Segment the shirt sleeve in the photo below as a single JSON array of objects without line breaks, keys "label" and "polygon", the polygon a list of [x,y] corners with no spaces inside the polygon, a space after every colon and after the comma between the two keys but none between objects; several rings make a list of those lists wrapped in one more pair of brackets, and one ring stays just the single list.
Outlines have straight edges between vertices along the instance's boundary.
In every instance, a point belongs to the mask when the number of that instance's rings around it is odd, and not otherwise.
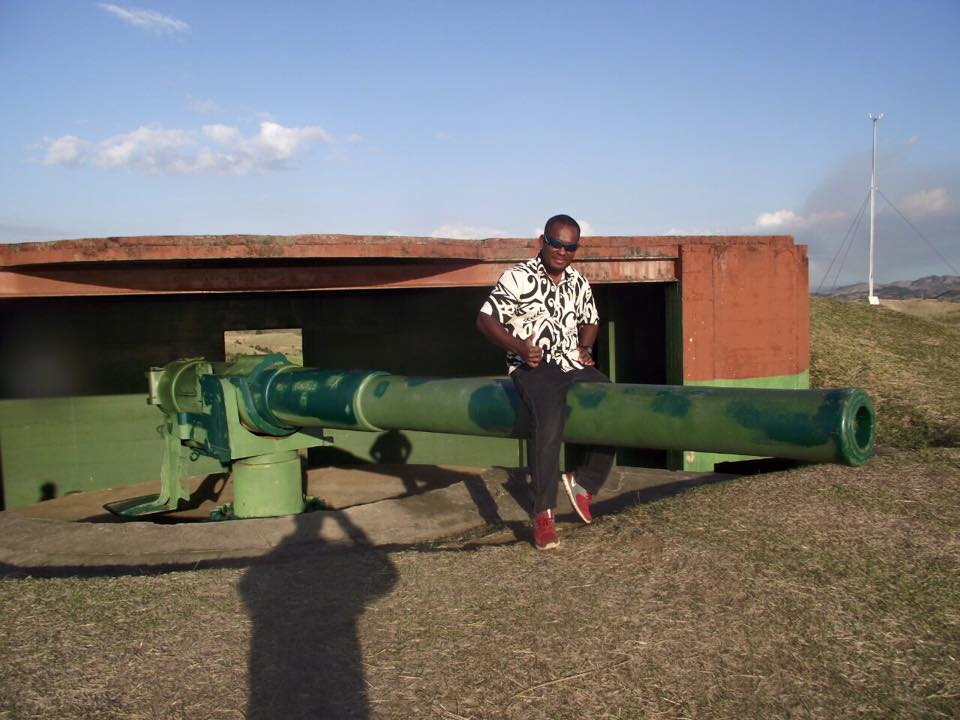
[{"label": "shirt sleeve", "polygon": [[512,270],[507,270],[500,277],[487,299],[481,307],[480,312],[491,316],[503,325],[507,325],[512,319],[516,317],[519,304],[519,294],[520,288],[517,277],[517,273]]},{"label": "shirt sleeve", "polygon": [[599,324],[599,316],[589,283],[584,279],[583,285],[577,306],[578,310],[577,321],[578,326],[584,325]]}]

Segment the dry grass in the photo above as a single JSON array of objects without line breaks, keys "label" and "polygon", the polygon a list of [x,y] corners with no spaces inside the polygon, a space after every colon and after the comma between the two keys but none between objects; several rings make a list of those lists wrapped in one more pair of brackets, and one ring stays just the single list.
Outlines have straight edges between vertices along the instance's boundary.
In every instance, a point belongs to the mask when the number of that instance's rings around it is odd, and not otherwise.
[{"label": "dry grass", "polygon": [[242,355],[253,355],[275,353],[283,353],[292,363],[303,365],[302,333],[301,329],[270,329],[268,330],[228,331],[224,332],[225,359],[229,362]]},{"label": "dry grass", "polygon": [[[939,718],[960,714],[960,449],[942,448],[885,453],[861,468],[819,466],[716,483],[601,518],[591,527],[564,526],[559,550],[540,554],[525,543],[452,542],[425,547],[329,552],[322,549],[253,566],[113,577],[9,578],[0,583],[0,718],[532,718]],[[956,367],[943,368],[957,335],[900,323],[889,310],[862,315],[854,305],[814,301],[815,379],[867,386],[880,406],[881,428],[893,421],[897,401],[927,423],[919,438],[956,437]],[[882,429],[888,444],[903,437]]]},{"label": "dry grass", "polygon": [[811,298],[811,384],[817,387],[859,386],[869,389],[877,411],[879,444],[905,448],[936,446],[957,446],[960,441],[960,328],[946,323],[859,303]]},{"label": "dry grass", "polygon": [[931,299],[906,299],[902,300],[888,299],[881,299],[880,303],[883,307],[914,316],[946,323],[955,327],[960,326],[960,303]]},{"label": "dry grass", "polygon": [[539,554],[525,544],[485,546],[453,543],[415,549],[323,553],[250,567],[144,576],[9,580],[0,584],[0,657],[0,717],[33,718],[303,717],[438,718],[576,718],[957,717],[960,702],[960,450],[927,450],[881,456],[863,468],[814,467],[710,485],[599,520],[593,527],[564,527],[559,551]]}]

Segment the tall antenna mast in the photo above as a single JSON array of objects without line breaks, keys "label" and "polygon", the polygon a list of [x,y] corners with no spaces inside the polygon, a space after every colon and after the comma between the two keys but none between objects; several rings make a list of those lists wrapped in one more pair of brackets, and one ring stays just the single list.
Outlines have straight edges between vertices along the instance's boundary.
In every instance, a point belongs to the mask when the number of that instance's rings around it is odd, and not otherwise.
[{"label": "tall antenna mast", "polygon": [[877,123],[883,116],[883,112],[877,115],[868,114],[868,118],[872,121],[872,166],[870,196],[870,226],[869,249],[868,296],[868,302],[872,305],[879,305],[879,298],[875,295],[874,288],[875,222],[875,196],[877,189],[876,152]]}]

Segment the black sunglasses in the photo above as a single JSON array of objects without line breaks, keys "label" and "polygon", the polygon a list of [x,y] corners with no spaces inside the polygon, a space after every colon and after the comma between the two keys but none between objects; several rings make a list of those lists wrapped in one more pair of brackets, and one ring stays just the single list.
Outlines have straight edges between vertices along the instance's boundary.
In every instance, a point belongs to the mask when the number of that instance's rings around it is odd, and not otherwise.
[{"label": "black sunglasses", "polygon": [[562,248],[568,252],[574,252],[578,249],[579,241],[575,243],[564,243],[556,239],[544,234],[543,239],[549,245],[557,249],[561,249]]}]

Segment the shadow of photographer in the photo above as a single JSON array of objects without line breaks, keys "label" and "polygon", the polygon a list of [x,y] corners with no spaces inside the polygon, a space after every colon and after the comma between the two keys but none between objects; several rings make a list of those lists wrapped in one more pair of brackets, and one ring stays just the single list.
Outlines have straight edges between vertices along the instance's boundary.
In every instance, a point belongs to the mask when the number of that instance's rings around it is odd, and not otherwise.
[{"label": "shadow of photographer", "polygon": [[[252,624],[249,658],[249,695],[246,716],[250,720],[310,718],[369,718],[369,706],[357,623],[367,604],[389,592],[396,582],[397,572],[386,552],[370,545],[364,533],[339,512],[324,512],[296,516],[296,530],[258,563],[250,567],[238,586]],[[320,538],[320,527],[332,522],[355,549],[338,547],[335,552]]]}]

